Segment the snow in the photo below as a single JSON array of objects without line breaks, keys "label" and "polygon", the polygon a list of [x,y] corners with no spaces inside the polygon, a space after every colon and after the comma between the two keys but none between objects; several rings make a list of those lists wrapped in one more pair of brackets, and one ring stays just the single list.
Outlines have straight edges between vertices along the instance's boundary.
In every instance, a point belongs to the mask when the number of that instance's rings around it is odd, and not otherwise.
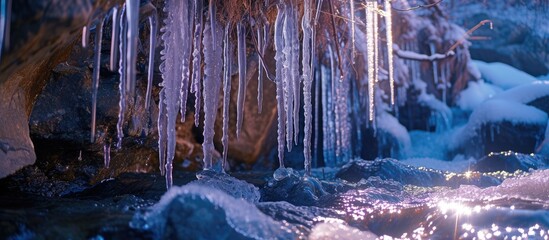
[{"label": "snow", "polygon": [[501,88],[485,82],[481,80],[477,82],[473,81],[469,81],[468,87],[464,90],[458,95],[457,104],[461,109],[471,111],[473,110],[485,101],[495,96],[503,90]]},{"label": "snow", "polygon": [[337,221],[328,221],[330,222],[319,223],[313,228],[309,237],[310,240],[327,240],[336,239],[361,240],[376,239],[377,237],[376,235],[370,232],[366,231],[362,231],[358,229]]},{"label": "snow", "polygon": [[535,81],[528,84],[521,85],[508,90],[499,94],[495,96],[495,98],[518,102],[520,103],[527,104],[537,99],[542,97],[549,96],[549,81]]},{"label": "snow", "polygon": [[404,147],[404,152],[411,147],[411,140],[407,130],[396,118],[388,113],[384,112],[378,115],[376,120],[377,122],[377,128],[384,131],[389,133],[396,138],[400,146]]},{"label": "snow", "polygon": [[500,87],[505,90],[524,84],[528,84],[537,80],[536,78],[526,73],[506,64],[498,62],[488,63],[476,60],[473,60],[473,62],[477,67],[481,74],[483,79],[495,85]]}]

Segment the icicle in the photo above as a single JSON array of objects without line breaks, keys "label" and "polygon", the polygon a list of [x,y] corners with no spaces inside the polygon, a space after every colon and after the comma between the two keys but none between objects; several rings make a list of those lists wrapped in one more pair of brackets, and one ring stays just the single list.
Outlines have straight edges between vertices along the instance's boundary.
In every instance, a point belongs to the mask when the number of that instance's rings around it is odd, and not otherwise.
[{"label": "icicle", "polygon": [[104,166],[105,168],[109,168],[111,155],[110,150],[111,150],[110,143],[104,143],[103,150],[104,150],[103,154],[104,158]]},{"label": "icicle", "polygon": [[158,134],[159,162],[159,166],[162,177],[166,174],[166,168],[167,134],[167,109],[165,101],[166,101],[165,93],[165,89],[161,89],[159,96],[159,107],[158,124],[157,122],[158,128]]},{"label": "icicle", "polygon": [[297,13],[296,8],[292,7],[290,8],[291,24],[291,44],[292,48],[291,59],[291,79],[293,91],[293,112],[294,142],[296,146],[298,144],[299,128],[299,121],[300,95],[301,89],[300,85],[301,81],[301,77],[299,75],[299,57],[300,55],[298,26]]},{"label": "icicle", "polygon": [[91,22],[88,22],[86,26],[83,27],[82,36],[82,46],[83,48],[87,48],[89,44],[89,38],[90,32]]},{"label": "icicle", "polygon": [[279,169],[284,168],[285,127],[285,110],[283,82],[283,69],[284,55],[283,50],[284,46],[283,31],[283,25],[284,17],[283,6],[280,2],[277,6],[278,11],[275,22],[274,36],[276,68],[276,97],[277,103],[278,121],[277,136],[278,145],[278,149]]},{"label": "icicle", "polygon": [[203,82],[203,86],[205,90],[203,95],[204,103],[204,129],[203,133],[204,139],[203,143],[204,169],[208,169],[212,168],[212,161],[214,149],[213,141],[214,135],[214,126],[217,113],[219,91],[221,83],[222,55],[221,46],[220,42],[215,42],[211,40],[212,36],[221,35],[221,29],[215,21],[213,26],[206,25],[203,41],[204,48],[205,78]]},{"label": "icicle", "polygon": [[[165,156],[166,162],[165,166],[166,174],[166,184],[169,189],[173,184],[172,175],[172,163],[175,155],[176,141],[176,120],[180,109],[181,97],[180,93],[181,89],[183,73],[183,64],[184,53],[185,43],[182,29],[184,19],[188,19],[188,16],[181,16],[181,13],[188,13],[189,5],[188,1],[171,0],[167,2],[164,10],[167,14],[164,28],[162,28],[163,33],[161,37],[164,43],[164,48],[161,53],[163,61],[160,66],[160,70],[163,78],[161,94],[161,102],[160,107],[166,109],[162,109],[158,112],[165,114],[159,114],[159,126],[161,125],[167,130],[159,129],[159,132],[165,132],[165,140],[160,139],[158,143],[166,142],[166,152]],[[159,155],[162,161],[163,156],[161,151]]]},{"label": "icicle", "polygon": [[369,120],[372,121],[374,120],[375,109],[374,102],[374,86],[376,81],[375,78],[375,48],[374,29],[374,3],[367,0],[366,5],[366,33],[367,42],[368,76],[368,88]]},{"label": "icicle", "polygon": [[349,3],[350,3],[351,19],[351,30],[352,48],[352,55],[351,57],[353,66],[355,63],[356,54],[355,45],[355,13],[354,4],[354,0],[350,0]]},{"label": "icicle", "polygon": [[284,9],[285,13],[284,20],[283,32],[284,46],[282,52],[284,53],[284,57],[282,75],[282,80],[284,92],[284,109],[286,116],[286,136],[287,148],[290,152],[292,148],[293,132],[293,106],[294,102],[293,97],[294,95],[292,77],[292,47],[291,28],[293,24],[290,11],[291,7],[285,5]]},{"label": "icicle", "polygon": [[195,0],[195,29],[193,43],[194,48],[193,55],[193,62],[192,85],[191,90],[195,95],[195,106],[194,104],[195,111],[194,116],[195,122],[195,126],[199,125],[200,114],[201,108],[201,90],[202,68],[202,50],[203,18],[203,0]]},{"label": "icicle", "polygon": [[11,12],[11,0],[0,0],[0,62],[2,57],[2,52],[4,48],[4,46],[6,46],[6,50],[9,46],[10,34]]},{"label": "icicle", "polygon": [[[122,145],[122,140],[124,136],[123,132],[123,128],[124,118],[126,107],[126,78],[127,58],[123,57],[120,57],[119,62],[119,73],[120,77],[119,86],[119,108],[117,126],[117,143],[116,145],[117,149],[121,149]],[[121,41],[119,45],[120,56],[126,56],[127,46],[126,48],[127,40],[126,42],[127,26],[127,21],[125,18],[121,18],[119,23],[120,27],[120,32],[119,37]],[[126,9],[124,5],[121,11],[121,17],[125,14]]]},{"label": "icicle", "polygon": [[92,101],[91,118],[92,116],[91,125],[91,134],[90,141],[93,143],[95,140],[96,118],[97,100],[97,93],[99,85],[99,81],[101,61],[101,51],[102,31],[104,20],[102,17],[96,26],[94,54],[94,66],[92,78]]},{"label": "icicle", "polygon": [[[321,80],[320,75],[321,75],[319,70],[316,70],[315,81],[315,92],[314,90],[315,96],[315,104],[314,109],[315,107],[314,118],[314,132],[315,134],[313,151],[314,149],[314,157],[315,163],[313,167],[317,167],[319,158],[318,154],[320,133],[319,130],[319,121],[321,112],[320,111],[320,102],[321,98],[320,85]],[[311,44],[314,45],[313,41]],[[313,54],[314,56],[314,52],[313,50]]]},{"label": "icicle", "polygon": [[237,39],[238,57],[239,79],[239,83],[237,101],[237,115],[236,136],[238,140],[240,134],[243,122],[243,118],[244,106],[246,94],[246,44],[245,39],[246,35],[246,31],[242,21],[237,24]]},{"label": "icicle", "polygon": [[303,76],[304,114],[305,121],[304,132],[304,137],[303,141],[304,147],[304,162],[305,174],[310,175],[311,171],[311,144],[312,112],[311,97],[312,79],[310,66],[311,50],[311,36],[312,32],[310,23],[311,19],[311,0],[304,0],[304,13],[302,21],[303,39],[302,46],[302,70]]},{"label": "icicle", "polygon": [[230,25],[228,23],[225,27],[224,39],[223,52],[223,61],[224,59],[223,68],[224,72],[223,73],[223,121],[222,134],[223,156],[222,168],[223,172],[227,167],[228,165],[227,158],[228,150],[229,114],[230,99],[231,83],[231,69],[230,71],[231,63],[231,49],[229,38],[230,29]]},{"label": "icicle", "polygon": [[116,69],[117,60],[118,56],[118,45],[120,26],[119,22],[120,18],[120,12],[118,6],[114,6],[112,10],[112,25],[111,46],[110,55],[109,70],[111,71],[115,71]]},{"label": "icicle", "polygon": [[393,51],[393,47],[392,24],[392,11],[391,0],[385,0],[385,14],[386,36],[388,57],[387,60],[388,69],[389,73],[388,72],[390,87],[390,93],[391,105],[394,106],[395,104],[395,95],[394,78],[394,74]]},{"label": "icicle", "polygon": [[[433,68],[433,83],[440,88],[441,88],[442,84],[439,82],[438,73],[438,63],[435,59],[433,62],[432,60]],[[432,56],[433,55],[437,52],[436,51],[435,47],[434,42],[432,42],[429,43],[429,48]]]},{"label": "icicle", "polygon": [[[209,10],[210,26],[214,26],[216,23],[216,0],[210,0],[209,3]],[[212,32],[211,35],[212,46],[215,46],[216,44],[216,37],[214,32]]]},{"label": "icicle", "polygon": [[[264,64],[262,58],[259,58],[258,81],[257,97],[258,107],[258,113],[260,114],[262,111],[263,89],[263,79],[264,71],[263,66]],[[257,27],[257,40],[258,46],[257,46],[261,56],[264,56],[264,52],[265,52],[264,46],[266,43],[264,42],[265,38],[264,39],[263,35],[266,28],[265,26],[262,28]]]},{"label": "icicle", "polygon": [[379,54],[379,29],[378,20],[379,18],[377,14],[378,6],[377,1],[375,1],[373,5],[374,5],[373,10],[373,19],[374,43],[374,68],[375,73],[374,75],[376,85],[379,81],[379,63],[380,59]]},{"label": "icicle", "polygon": [[193,19],[192,14],[193,10],[192,1],[186,0],[186,7],[181,10],[179,15],[175,15],[174,17],[177,17],[177,24],[175,24],[177,31],[181,31],[179,37],[181,42],[178,44],[181,49],[181,55],[178,61],[180,62],[182,70],[181,74],[180,103],[180,110],[181,122],[185,122],[186,114],[186,109],[189,85],[190,81],[190,70],[192,50],[192,43],[193,39],[192,34],[192,23]]},{"label": "icicle", "polygon": [[148,62],[147,87],[146,93],[145,110],[149,109],[151,97],[154,69],[155,52],[156,44],[156,40],[158,25],[157,19],[158,17],[156,7],[155,9],[153,5],[153,9],[148,18],[150,26],[149,58]]},{"label": "icicle", "polygon": [[137,47],[138,36],[139,26],[139,12],[140,0],[126,0],[126,8],[127,30],[127,45],[126,56],[127,60],[126,79],[127,83],[126,87],[130,97],[132,100],[135,94],[136,78]]}]

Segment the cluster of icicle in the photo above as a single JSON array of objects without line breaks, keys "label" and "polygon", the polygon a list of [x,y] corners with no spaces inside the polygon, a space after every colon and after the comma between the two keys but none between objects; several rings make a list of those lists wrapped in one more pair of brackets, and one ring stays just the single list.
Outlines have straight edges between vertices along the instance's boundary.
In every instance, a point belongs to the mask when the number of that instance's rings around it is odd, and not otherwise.
[{"label": "cluster of icicle", "polygon": [[[168,189],[172,184],[172,168],[176,145],[176,123],[180,114],[180,121],[185,121],[186,108],[189,92],[195,95],[195,124],[198,125],[200,111],[204,112],[203,133],[204,170],[213,168],[214,139],[214,127],[219,102],[218,97],[223,89],[223,116],[222,135],[223,153],[222,170],[227,166],[229,107],[234,46],[230,39],[236,27],[236,54],[239,74],[238,83],[236,134],[238,138],[242,128],[246,89],[246,22],[242,20],[236,24],[228,23],[223,27],[216,17],[216,0],[211,0],[206,10],[202,0],[167,0],[164,9],[166,16],[161,33],[163,44],[160,68],[162,75],[158,121],[160,171],[165,176]],[[300,107],[303,106],[304,118],[303,142],[306,174],[310,174],[312,164],[313,102],[313,81],[315,40],[322,0],[316,1],[316,14],[312,15],[314,0],[303,0],[304,10],[301,20],[296,1],[281,0],[276,5],[278,10],[274,26],[274,44],[276,67],[276,76],[271,79],[263,62],[269,31],[269,23],[256,24],[257,43],[260,59],[258,83],[258,111],[262,106],[263,77],[267,76],[276,83],[276,96],[278,115],[278,153],[280,169],[284,169],[284,155],[286,148],[289,152],[299,139]],[[84,29],[82,45],[87,46],[90,26],[96,25],[95,63],[93,77],[91,140],[95,140],[95,116],[99,77],[102,30],[104,21],[110,17],[113,23],[111,48],[110,71],[116,70],[116,62],[120,53],[118,71],[120,75],[120,110],[117,128],[118,137],[116,145],[120,149],[123,136],[124,113],[128,101],[132,102],[135,95],[135,67],[136,63],[138,24],[140,18],[148,17],[151,31],[146,100],[146,109],[150,107],[155,40],[157,28],[157,14],[153,4],[139,5],[140,0],[127,0],[123,6],[114,8],[105,16],[95,16]],[[314,132],[319,132],[320,107],[322,103],[322,125],[324,136],[325,163],[334,166],[336,157],[351,155],[351,124],[350,113],[360,105],[356,85],[349,75],[337,69],[336,57],[338,48],[328,47],[331,69],[322,68],[316,75],[314,113],[315,117]],[[378,15],[385,16],[387,29],[387,49],[392,49],[390,0],[385,0],[385,11],[379,9],[375,1],[366,1],[366,49],[357,47],[367,53],[369,120],[373,122],[375,115],[375,87],[378,81],[379,48],[378,31]],[[351,0],[350,11],[345,12],[351,15],[352,43],[353,56],[355,56],[355,34],[365,34],[355,30],[355,3]],[[388,77],[391,88],[391,103],[394,103],[394,85],[392,61],[392,53],[388,53]],[[109,166],[110,142],[105,144],[105,165]],[[318,137],[316,133],[314,147],[318,147]],[[303,34],[300,42],[300,29]]]},{"label": "cluster of icicle", "polygon": [[[150,41],[147,86],[145,105],[146,110],[150,107],[156,40],[158,26],[157,19],[157,9],[150,3],[141,6],[139,0],[128,0],[121,6],[116,6],[106,13],[93,13],[87,24],[83,29],[82,44],[83,47],[88,47],[89,37],[91,28],[95,27],[94,65],[92,77],[92,87],[91,142],[95,141],[96,127],[97,93],[99,88],[103,26],[109,18],[112,22],[112,32],[110,48],[110,52],[109,71],[118,71],[120,75],[119,92],[120,96],[119,103],[120,107],[117,126],[117,140],[116,145],[118,149],[122,147],[124,114],[127,106],[127,101],[134,102],[136,81],[136,72],[137,50],[139,26],[139,18],[146,18],[150,25]],[[109,167],[111,143],[105,141],[104,150],[104,156],[105,166]]]}]

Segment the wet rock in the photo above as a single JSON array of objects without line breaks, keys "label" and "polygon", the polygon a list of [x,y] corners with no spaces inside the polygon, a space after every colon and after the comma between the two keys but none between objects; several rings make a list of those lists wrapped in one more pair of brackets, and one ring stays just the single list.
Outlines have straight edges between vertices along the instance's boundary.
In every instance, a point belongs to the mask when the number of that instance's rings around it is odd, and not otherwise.
[{"label": "wet rock", "polygon": [[512,173],[518,170],[524,171],[528,171],[532,169],[536,169],[545,168],[549,165],[549,157],[541,155],[530,155],[524,154],[508,151],[509,152],[492,153],[480,159],[475,163],[471,167],[471,169],[476,171],[483,172],[491,172],[504,171]]},{"label": "wet rock", "polygon": [[384,180],[394,180],[403,184],[410,184],[420,186],[433,186],[444,182],[444,176],[439,172],[434,170],[426,169],[426,171],[421,171],[412,167],[403,164],[394,159],[379,159],[374,161],[359,160],[355,160],[343,166],[336,175],[337,178],[352,182],[359,182],[360,180],[375,176],[379,177]]},{"label": "wet rock", "polygon": [[[296,171],[290,168],[286,168],[284,176],[277,176],[281,173],[274,172],[275,177],[269,180],[267,184],[261,190],[261,201],[285,201],[298,206],[311,206],[316,204],[320,198],[327,195],[327,193],[318,179],[311,177],[303,177]],[[277,171],[281,171],[283,169],[278,169]]]},{"label": "wet rock", "polygon": [[494,152],[510,151],[527,154],[534,153],[538,144],[543,140],[546,127],[546,125],[525,123],[517,124],[506,121],[494,122],[483,124],[476,135],[468,140],[460,149],[466,155],[479,157],[487,155]]},{"label": "wet rock", "polygon": [[[469,174],[461,174],[449,173],[422,167],[418,168],[403,164],[396,160],[388,159],[378,159],[373,161],[359,160],[355,160],[343,166],[340,171],[336,174],[336,177],[350,182],[359,183],[359,186],[382,186],[387,189],[386,180],[390,180],[395,181],[403,185],[412,185],[425,187],[442,186],[458,187],[463,184],[480,186],[484,187],[489,186],[493,186],[502,182],[494,177],[488,176],[479,173]],[[383,186],[378,184],[383,182]],[[388,189],[394,189],[394,186]]]}]

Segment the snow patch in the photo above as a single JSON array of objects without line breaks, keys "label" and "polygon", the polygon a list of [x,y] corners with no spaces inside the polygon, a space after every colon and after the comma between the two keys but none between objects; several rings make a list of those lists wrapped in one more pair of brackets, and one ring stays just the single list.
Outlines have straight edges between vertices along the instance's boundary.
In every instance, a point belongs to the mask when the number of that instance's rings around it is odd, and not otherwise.
[{"label": "snow patch", "polygon": [[509,65],[500,62],[488,63],[476,60],[473,60],[473,62],[477,67],[481,74],[483,79],[494,84],[495,85],[500,87],[505,90],[524,84],[527,84],[538,80],[536,78],[528,74]]},{"label": "snow patch", "polygon": [[521,85],[514,88],[510,89],[495,96],[495,98],[499,99],[503,99],[511,101],[514,101],[525,104],[529,103],[537,99],[545,96],[549,96],[549,81],[535,81],[528,84]]},{"label": "snow patch", "polygon": [[457,104],[461,109],[471,111],[473,110],[486,100],[491,98],[495,96],[503,90],[500,87],[492,85],[492,84],[481,81],[478,82],[470,81],[467,88],[460,93],[458,97]]}]

